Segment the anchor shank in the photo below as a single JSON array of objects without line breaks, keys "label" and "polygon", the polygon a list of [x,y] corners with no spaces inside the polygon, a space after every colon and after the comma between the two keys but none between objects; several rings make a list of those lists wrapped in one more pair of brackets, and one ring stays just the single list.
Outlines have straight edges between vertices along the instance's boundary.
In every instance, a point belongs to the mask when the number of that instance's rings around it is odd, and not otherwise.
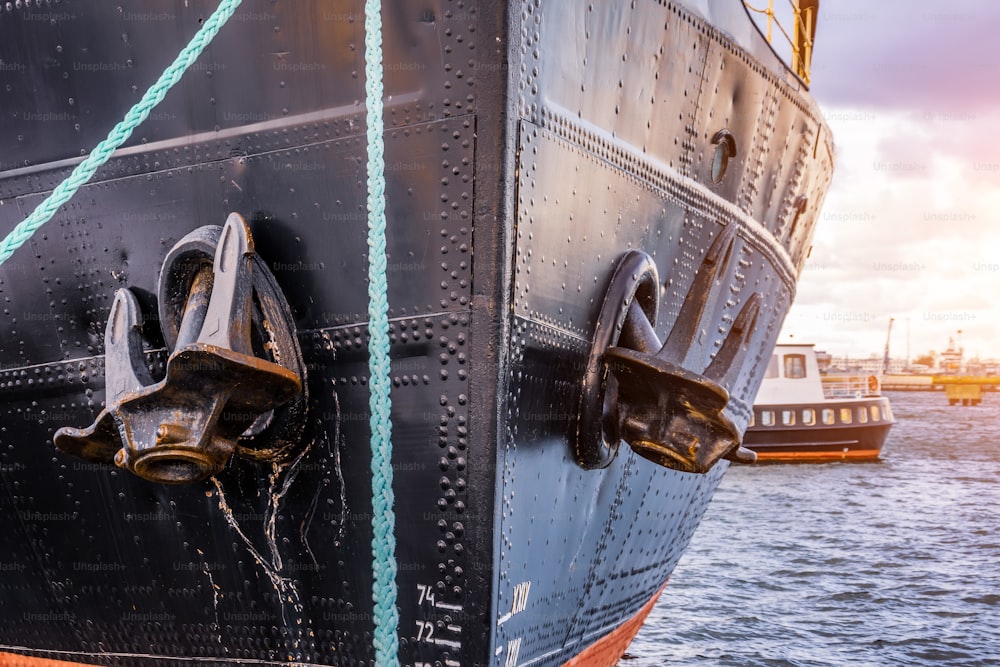
[{"label": "anchor shank", "polygon": [[645,312],[640,304],[633,300],[630,305],[621,333],[618,345],[650,354],[656,354],[662,344]]},{"label": "anchor shank", "polygon": [[211,269],[207,267],[195,274],[189,295],[186,301],[175,345],[179,349],[197,341],[199,334],[204,323],[212,292],[214,279],[214,275]]}]

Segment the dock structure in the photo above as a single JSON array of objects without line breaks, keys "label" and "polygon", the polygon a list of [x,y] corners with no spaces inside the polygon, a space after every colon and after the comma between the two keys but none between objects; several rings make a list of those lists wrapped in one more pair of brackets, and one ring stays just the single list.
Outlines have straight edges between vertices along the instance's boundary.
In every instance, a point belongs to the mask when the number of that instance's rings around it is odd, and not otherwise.
[{"label": "dock structure", "polygon": [[934,382],[934,376],[930,375],[914,375],[890,374],[882,376],[882,389],[885,391],[930,391],[944,389],[941,386],[935,387]]},{"label": "dock structure", "polygon": [[949,383],[945,385],[945,391],[949,405],[975,406],[980,404],[982,399],[982,389],[981,385],[975,384],[969,384]]},{"label": "dock structure", "polygon": [[943,385],[949,405],[975,406],[981,404],[983,391],[995,391],[1000,384],[1000,377],[994,376],[936,376],[934,380],[935,384]]},{"label": "dock structure", "polygon": [[996,391],[1000,385],[1000,376],[958,375],[887,375],[882,378],[882,389],[888,391],[944,391],[950,405],[980,405],[984,392]]}]

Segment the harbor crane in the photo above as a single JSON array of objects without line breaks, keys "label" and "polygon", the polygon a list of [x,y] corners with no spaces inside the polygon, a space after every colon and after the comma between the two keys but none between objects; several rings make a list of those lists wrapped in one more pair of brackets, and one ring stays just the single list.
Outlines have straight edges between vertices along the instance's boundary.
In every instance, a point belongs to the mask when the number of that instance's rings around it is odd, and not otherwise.
[{"label": "harbor crane", "polygon": [[890,346],[891,334],[894,318],[890,317],[889,320],[887,335],[884,351],[882,370],[882,375],[884,376],[889,374],[890,355]]}]

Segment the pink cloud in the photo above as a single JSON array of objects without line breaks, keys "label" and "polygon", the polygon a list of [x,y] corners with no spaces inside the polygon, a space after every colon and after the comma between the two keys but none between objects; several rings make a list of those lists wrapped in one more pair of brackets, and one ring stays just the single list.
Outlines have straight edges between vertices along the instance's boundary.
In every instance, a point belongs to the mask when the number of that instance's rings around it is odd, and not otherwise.
[{"label": "pink cloud", "polygon": [[980,109],[1000,104],[1000,87],[994,85],[996,72],[1000,69],[1000,52],[995,48],[996,30],[1000,22],[1000,3],[989,0],[953,0],[946,3],[914,2],[907,0],[841,0],[821,4],[813,63],[812,92],[822,104],[866,108],[918,110],[937,113]]}]

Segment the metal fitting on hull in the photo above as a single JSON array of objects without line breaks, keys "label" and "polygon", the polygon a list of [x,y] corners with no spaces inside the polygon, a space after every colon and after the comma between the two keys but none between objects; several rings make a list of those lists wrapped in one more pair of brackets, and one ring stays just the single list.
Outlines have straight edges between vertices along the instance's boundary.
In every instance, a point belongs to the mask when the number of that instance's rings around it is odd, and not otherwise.
[{"label": "metal fitting on hull", "polygon": [[755,292],[746,300],[716,356],[702,374],[682,367],[697,334],[713,283],[731,256],[736,234],[733,227],[724,227],[705,257],[668,338],[662,344],[654,329],[657,313],[659,282],[656,267],[647,253],[633,250],[623,256],[612,278],[602,308],[585,377],[575,438],[577,461],[585,468],[607,467],[615,457],[620,441],[625,440],[638,454],[660,465],[685,472],[706,473],[721,457],[740,462],[754,462],[755,453],[741,446],[742,434],[725,412],[730,396],[725,387],[736,379],[760,310],[761,296]]},{"label": "metal fitting on hull", "polygon": [[[241,436],[251,429],[257,432],[267,428],[274,410],[303,394],[304,372],[291,321],[284,301],[265,265],[256,258],[249,229],[242,217],[231,213],[224,228],[203,227],[182,239],[166,257],[159,284],[161,321],[165,340],[172,349],[163,381],[154,382],[145,360],[140,329],[142,318],[137,298],[127,288],[117,291],[105,334],[108,403],[91,426],[83,430],[66,427],[57,430],[53,441],[60,450],[85,459],[114,463],[149,481],[172,484],[200,481],[223,470],[237,449]],[[255,312],[269,339],[261,345],[274,359],[293,364],[291,368],[257,356],[253,339]]]}]

